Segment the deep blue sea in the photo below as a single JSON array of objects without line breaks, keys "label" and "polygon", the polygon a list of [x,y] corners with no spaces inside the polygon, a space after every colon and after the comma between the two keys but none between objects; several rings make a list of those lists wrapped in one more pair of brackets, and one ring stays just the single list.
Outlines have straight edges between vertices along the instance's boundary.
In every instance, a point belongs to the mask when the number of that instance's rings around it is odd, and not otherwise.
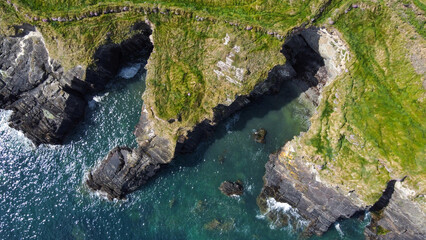
[{"label": "deep blue sea", "polygon": [[[300,239],[299,230],[292,227],[280,228],[260,213],[256,201],[263,184],[264,167],[269,155],[308,127],[307,108],[288,87],[279,94],[267,97],[237,113],[219,126],[214,137],[200,145],[196,153],[178,157],[140,190],[130,195],[127,201],[109,202],[90,192],[84,184],[85,173],[105,156],[109,150],[118,145],[136,146],[133,130],[138,121],[142,103],[141,97],[145,87],[145,71],[141,70],[131,79],[117,78],[105,91],[90,99],[85,118],[60,147],[43,145],[36,148],[19,132],[8,127],[7,122],[10,112],[0,110],[0,239],[176,239]],[[325,235],[312,239],[364,239],[363,232],[367,220],[350,219],[336,224]],[[239,180],[245,185],[245,193],[240,197],[227,197],[217,189],[224,180]],[[267,129],[266,144],[255,143],[251,134],[260,127]],[[295,210],[278,203],[270,207],[288,214],[295,214]],[[127,69],[122,76],[133,76],[132,69]],[[296,225],[303,226],[304,222],[301,218]]]}]

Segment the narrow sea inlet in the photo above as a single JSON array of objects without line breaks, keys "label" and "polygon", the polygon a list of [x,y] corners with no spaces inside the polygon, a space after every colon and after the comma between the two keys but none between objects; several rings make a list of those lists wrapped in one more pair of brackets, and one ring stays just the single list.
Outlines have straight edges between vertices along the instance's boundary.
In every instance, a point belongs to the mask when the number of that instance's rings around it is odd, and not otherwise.
[{"label": "narrow sea inlet", "polygon": [[[307,105],[297,96],[292,86],[284,86],[279,94],[265,97],[236,114],[218,127],[215,136],[200,145],[195,153],[178,157],[168,166],[161,170],[157,176],[140,190],[130,195],[127,201],[110,202],[89,191],[84,183],[84,174],[107,154],[109,150],[118,145],[137,146],[132,132],[139,119],[142,103],[141,97],[145,87],[144,79],[145,73],[142,68],[135,76],[135,65],[128,74],[122,72],[121,76],[133,76],[132,79],[117,78],[105,91],[91,100],[84,120],[62,146],[41,146],[36,148],[20,133],[7,126],[8,111],[0,111],[0,239],[198,239],[297,239],[301,236],[298,227],[303,227],[303,219],[286,227],[269,220],[260,211],[256,199],[262,187],[265,164],[269,155],[301,132],[306,131],[309,126]],[[339,223],[323,236],[313,239],[362,239],[366,220],[351,219]],[[218,188],[222,182],[227,180],[232,181],[241,180],[244,186],[244,194],[239,197],[228,197],[221,193]],[[270,209],[278,214],[295,214],[295,210],[286,205],[271,200]],[[258,128],[266,128],[266,144],[256,143],[252,135]]]}]

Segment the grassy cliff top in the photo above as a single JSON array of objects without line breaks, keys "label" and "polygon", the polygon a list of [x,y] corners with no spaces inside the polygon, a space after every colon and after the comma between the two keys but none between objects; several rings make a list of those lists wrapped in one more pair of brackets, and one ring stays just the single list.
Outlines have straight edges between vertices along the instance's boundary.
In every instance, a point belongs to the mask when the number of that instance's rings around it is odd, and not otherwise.
[{"label": "grassy cliff top", "polygon": [[[306,23],[338,30],[350,48],[351,59],[346,72],[325,88],[317,113],[312,119],[312,125],[308,133],[298,139],[300,146],[299,153],[320,167],[319,174],[330,183],[348,191],[353,190],[367,203],[371,204],[378,199],[388,180],[408,176],[404,184],[414,191],[412,198],[424,203],[426,171],[425,80],[425,3],[421,0],[336,1],[314,0],[299,1],[255,0],[184,0],[136,1],[66,0],[9,0],[0,2],[0,34],[11,34],[11,24],[26,22],[34,23],[43,34],[52,57],[59,60],[67,69],[79,64],[87,66],[96,48],[106,43],[105,35],[109,34],[115,43],[130,37],[129,27],[137,21],[149,20],[154,26],[153,38],[155,49],[149,61],[145,102],[161,119],[158,124],[173,137],[182,129],[189,129],[193,124],[211,116],[215,104],[230,102],[236,95],[247,93],[258,82],[264,79],[272,67],[286,61],[279,51],[289,31]],[[165,120],[182,116],[182,122],[167,125]],[[68,21],[56,21],[59,17]]]},{"label": "grassy cliff top", "polygon": [[426,189],[426,131],[425,84],[426,62],[424,22],[424,5],[416,1],[381,1],[358,3],[358,8],[347,11],[349,4],[340,2],[331,4],[328,9],[334,9],[323,16],[323,20],[332,19],[351,49],[351,61],[348,66],[348,72],[340,77],[324,90],[318,112],[312,119],[312,125],[309,132],[300,139],[300,151],[320,167],[319,173],[324,179],[349,191],[354,189],[358,195],[370,205],[377,200],[390,179],[401,179],[407,175],[404,185],[414,191],[410,197],[425,204],[424,196]]}]

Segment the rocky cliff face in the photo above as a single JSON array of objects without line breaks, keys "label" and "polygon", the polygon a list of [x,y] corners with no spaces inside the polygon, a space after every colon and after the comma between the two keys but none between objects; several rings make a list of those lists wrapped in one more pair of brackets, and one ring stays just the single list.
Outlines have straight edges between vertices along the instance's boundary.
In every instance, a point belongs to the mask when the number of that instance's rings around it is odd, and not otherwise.
[{"label": "rocky cliff face", "polygon": [[[425,215],[420,203],[413,201],[416,196],[409,196],[412,192],[402,186],[404,180],[391,180],[380,199],[372,206],[367,205],[354,191],[345,191],[335,184],[333,185],[320,177],[319,171],[328,167],[313,164],[303,153],[303,146],[299,144],[299,137],[294,138],[275,154],[271,154],[267,164],[264,179],[264,186],[258,198],[258,203],[262,211],[270,215],[271,210],[269,204],[270,200],[288,204],[297,210],[297,214],[301,216],[308,222],[304,230],[307,235],[320,235],[327,231],[332,224],[338,220],[352,217],[358,213],[372,211],[372,221],[365,231],[366,239],[421,239],[425,234]],[[284,53],[292,62],[296,70],[310,65],[305,63],[298,67],[302,59],[313,59],[305,57],[306,49],[310,48],[324,59],[324,68],[319,68],[317,72],[305,68],[300,70],[314,79],[323,76],[321,83],[311,87],[306,93],[308,98],[317,104],[323,86],[330,83],[333,79],[344,71],[346,62],[350,57],[344,43],[340,41],[336,34],[331,34],[323,29],[308,29],[296,33],[284,46]]]},{"label": "rocky cliff face", "polygon": [[412,200],[411,191],[404,187],[404,179],[401,180],[393,180],[389,182],[388,186],[379,200],[370,210],[372,211],[372,221],[365,231],[366,239],[375,239],[386,240],[407,239],[418,240],[423,239],[426,234],[426,216],[418,202]]},{"label": "rocky cliff face", "polygon": [[120,44],[108,44],[101,47],[95,53],[93,66],[86,67],[78,66],[66,72],[57,61],[50,59],[43,37],[32,25],[15,26],[16,35],[10,37],[0,36],[0,108],[12,110],[13,114],[10,119],[10,126],[21,131],[37,145],[42,143],[55,144],[61,143],[64,137],[82,117],[87,103],[85,96],[96,92],[104,88],[106,83],[114,77],[122,63],[134,60],[142,57],[147,58],[152,50],[152,45],[147,38],[151,33],[147,25],[143,24],[134,27],[141,33]]},{"label": "rocky cliff face", "polygon": [[2,37],[0,48],[0,107],[13,110],[10,122],[10,126],[24,132],[26,136],[36,144],[47,143],[58,144],[69,130],[82,116],[84,111],[85,101],[80,89],[85,89],[85,84],[82,80],[85,71],[79,66],[65,73],[59,64],[49,58],[42,35],[36,29],[28,25],[15,28],[23,33],[13,37]]},{"label": "rocky cliff face", "polygon": [[365,207],[356,205],[354,202],[355,196],[347,195],[340,192],[338,190],[323,183],[318,179],[310,166],[306,164],[303,159],[297,157],[293,159],[292,152],[294,147],[290,141],[285,147],[275,154],[271,154],[268,162],[266,165],[266,173],[264,179],[264,186],[258,200],[258,204],[263,212],[269,211],[267,203],[268,199],[273,198],[279,202],[286,203],[295,208],[300,215],[308,221],[305,231],[308,236],[314,234],[320,235],[328,230],[330,226],[338,220],[348,218],[356,214],[365,210]]}]

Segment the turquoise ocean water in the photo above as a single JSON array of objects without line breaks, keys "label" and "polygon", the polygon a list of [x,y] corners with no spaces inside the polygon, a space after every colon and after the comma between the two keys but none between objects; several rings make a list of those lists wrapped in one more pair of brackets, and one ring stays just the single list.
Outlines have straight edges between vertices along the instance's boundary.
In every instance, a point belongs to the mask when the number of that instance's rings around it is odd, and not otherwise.
[{"label": "turquoise ocean water", "polygon": [[[132,131],[138,120],[142,104],[141,96],[145,87],[144,78],[145,74],[142,69],[133,79],[118,80],[108,86],[107,90],[90,101],[84,121],[75,129],[62,146],[41,146],[36,148],[20,133],[6,126],[9,112],[0,110],[0,239],[214,239],[299,239],[298,232],[290,227],[279,228],[264,217],[256,204],[256,199],[262,187],[265,164],[269,154],[280,148],[284,143],[308,128],[305,106],[288,90],[265,98],[236,114],[219,126],[214,137],[200,145],[195,153],[179,157],[166,167],[151,181],[140,190],[130,195],[128,201],[110,202],[102,199],[88,190],[83,183],[86,171],[98,162],[116,145],[137,146]],[[350,218],[337,224],[323,236],[312,239],[363,239],[363,229],[368,222]],[[231,198],[222,194],[218,189],[221,181],[242,179],[246,191],[241,197]],[[266,144],[256,143],[252,137],[253,132],[261,126],[267,130]],[[293,210],[277,208],[290,214]]]}]

